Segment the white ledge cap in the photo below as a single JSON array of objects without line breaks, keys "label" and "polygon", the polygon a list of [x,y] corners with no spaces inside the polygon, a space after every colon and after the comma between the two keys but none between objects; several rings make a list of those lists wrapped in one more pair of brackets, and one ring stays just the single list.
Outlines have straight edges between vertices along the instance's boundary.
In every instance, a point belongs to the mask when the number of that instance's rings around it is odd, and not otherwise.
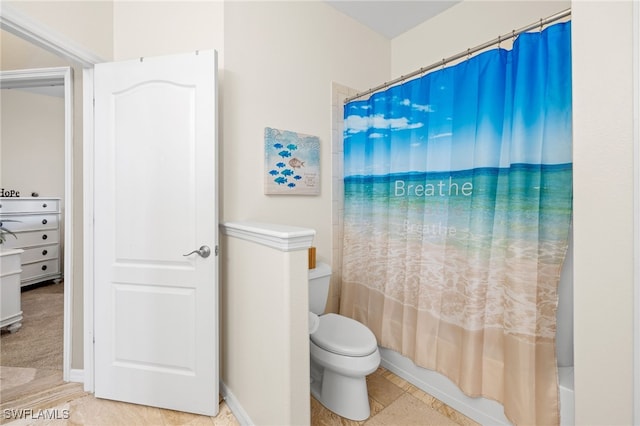
[{"label": "white ledge cap", "polygon": [[285,225],[255,222],[226,222],[220,225],[224,234],[271,247],[283,251],[292,251],[306,249],[310,247],[316,232],[312,229]]}]

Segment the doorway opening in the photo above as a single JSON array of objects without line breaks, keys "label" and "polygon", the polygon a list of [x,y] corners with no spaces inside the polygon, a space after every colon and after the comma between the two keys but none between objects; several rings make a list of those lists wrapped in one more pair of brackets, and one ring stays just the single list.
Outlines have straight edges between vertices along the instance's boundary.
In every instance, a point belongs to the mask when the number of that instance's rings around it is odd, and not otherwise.
[{"label": "doorway opening", "polygon": [[[30,264],[27,258],[22,268],[25,276],[33,265],[39,269],[32,280],[22,283],[29,285],[41,282],[52,278],[59,280],[64,273],[65,280],[50,289],[58,294],[62,291],[64,295],[61,301],[59,296],[50,296],[49,301],[56,299],[63,303],[62,316],[63,320],[62,341],[62,354],[57,353],[49,359],[42,359],[43,364],[51,367],[53,363],[60,362],[64,381],[70,381],[71,359],[71,314],[73,281],[72,276],[72,252],[73,244],[71,236],[73,227],[72,220],[73,195],[72,182],[73,135],[72,130],[73,111],[72,86],[72,72],[70,67],[1,71],[0,76],[0,87],[3,91],[25,89],[23,90],[37,91],[43,88],[50,93],[58,92],[63,98],[64,168],[64,185],[57,209],[59,213],[52,211],[51,215],[36,218],[42,221],[44,230],[41,238],[49,237],[51,244],[37,248],[43,253],[48,252],[44,257],[44,262]],[[20,199],[25,201],[40,200],[45,204],[49,198],[39,198],[37,193],[28,194],[20,193]],[[61,335],[57,329],[57,333],[49,335],[45,332],[42,340],[59,339]],[[54,348],[59,347],[59,341],[52,344],[43,343],[40,348],[49,347]],[[54,219],[60,219],[60,213],[62,218],[57,229],[50,225]],[[37,303],[38,296],[30,295],[29,303]],[[27,240],[33,231],[29,231],[22,234]],[[49,271],[58,269],[60,273],[47,274],[47,267]],[[24,220],[30,220],[31,216],[27,216]],[[47,290],[38,291],[47,294]],[[22,216],[16,216],[19,221]],[[62,244],[55,244],[59,240]],[[32,243],[23,242],[28,245]]]},{"label": "doorway opening", "polygon": [[[64,381],[84,382],[83,367],[72,369],[72,351],[82,363],[83,317],[74,307],[73,291],[82,293],[82,281],[75,275],[77,283],[74,283],[74,240],[74,229],[76,236],[76,242],[82,240],[77,238],[78,233],[83,234],[79,222],[83,214],[74,214],[74,194],[80,194],[80,188],[74,185],[73,161],[74,157],[73,147],[74,99],[72,65],[77,70],[83,68],[91,68],[94,64],[103,61],[99,57],[79,47],[73,42],[17,11],[10,5],[3,5],[0,15],[0,28],[3,32],[3,45],[7,34],[22,40],[26,45],[39,48],[52,59],[57,59],[58,63],[52,62],[54,66],[65,65],[58,68],[35,68],[44,64],[30,64],[24,67],[18,66],[11,67],[3,60],[3,68],[34,68],[20,71],[6,71],[0,72],[2,87],[47,86],[63,87],[64,93],[64,131],[65,135],[64,150],[65,175],[64,180],[64,201],[60,209],[65,213],[62,225],[65,245],[63,250],[64,262],[63,267],[64,275],[63,354],[62,377]],[[75,182],[82,182],[76,175]],[[82,259],[75,260],[84,263]]]}]

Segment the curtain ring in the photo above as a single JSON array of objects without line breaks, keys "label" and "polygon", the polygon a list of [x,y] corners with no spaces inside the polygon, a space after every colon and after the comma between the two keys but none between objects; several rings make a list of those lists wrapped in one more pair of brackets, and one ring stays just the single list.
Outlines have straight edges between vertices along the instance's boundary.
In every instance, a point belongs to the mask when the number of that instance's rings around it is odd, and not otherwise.
[{"label": "curtain ring", "polygon": [[468,48],[467,51],[467,60],[469,60],[471,55],[470,48]]},{"label": "curtain ring", "polygon": [[543,24],[544,26],[543,21],[543,20],[544,19],[540,18],[540,31],[543,31]]},{"label": "curtain ring", "polygon": [[500,48],[501,40],[501,35],[499,35],[498,38],[497,47]]},{"label": "curtain ring", "polygon": [[442,69],[443,69],[445,68],[446,60],[444,57],[442,60]]}]

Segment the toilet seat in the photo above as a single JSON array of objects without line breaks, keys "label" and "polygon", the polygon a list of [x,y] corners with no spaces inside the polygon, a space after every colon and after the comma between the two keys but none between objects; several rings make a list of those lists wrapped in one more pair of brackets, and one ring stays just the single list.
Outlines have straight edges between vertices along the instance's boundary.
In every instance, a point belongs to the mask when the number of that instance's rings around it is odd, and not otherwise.
[{"label": "toilet seat", "polygon": [[377,350],[377,342],[375,336],[372,331],[358,321],[336,314],[330,313],[319,317],[319,325],[317,331],[310,335],[311,340],[319,347],[330,352],[340,355],[356,357],[368,356]]}]

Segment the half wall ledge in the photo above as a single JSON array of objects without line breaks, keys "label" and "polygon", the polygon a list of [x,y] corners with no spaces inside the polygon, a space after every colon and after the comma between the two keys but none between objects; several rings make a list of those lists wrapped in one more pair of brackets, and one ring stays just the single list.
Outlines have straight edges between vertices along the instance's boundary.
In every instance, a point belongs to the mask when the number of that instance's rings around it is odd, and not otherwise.
[{"label": "half wall ledge", "polygon": [[245,221],[243,222],[226,222],[220,225],[222,232],[226,235],[246,240],[280,250],[285,252],[299,250],[308,249],[311,245],[316,232],[312,229],[285,225]]}]

